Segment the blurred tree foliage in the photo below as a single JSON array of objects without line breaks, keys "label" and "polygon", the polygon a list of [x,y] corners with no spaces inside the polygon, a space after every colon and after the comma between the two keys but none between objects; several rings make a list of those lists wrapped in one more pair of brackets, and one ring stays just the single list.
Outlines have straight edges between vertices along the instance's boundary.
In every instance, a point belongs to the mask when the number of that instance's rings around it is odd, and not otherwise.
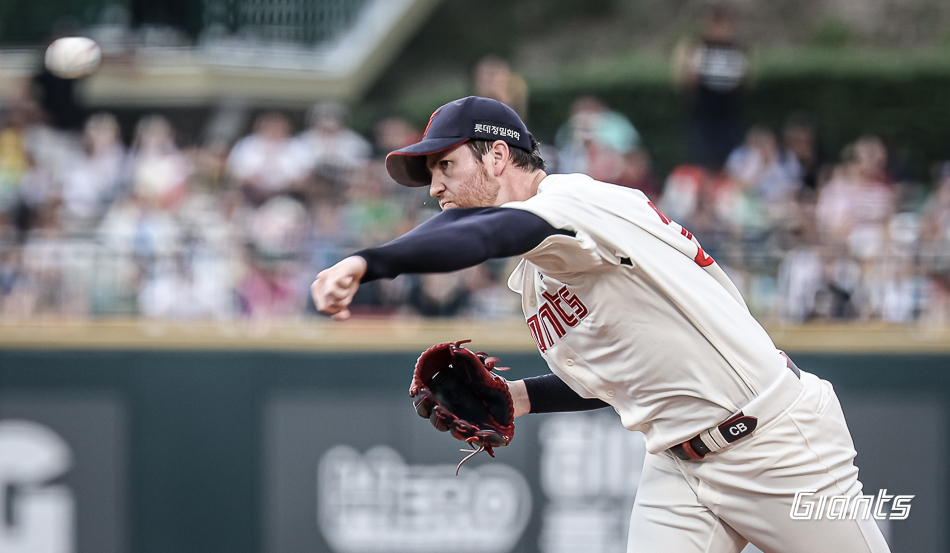
[{"label": "blurred tree foliage", "polygon": [[46,41],[55,35],[75,32],[79,29],[98,21],[101,14],[111,4],[111,0],[2,0],[0,4],[0,42],[5,46],[13,45],[30,46]]},{"label": "blurred tree foliage", "polygon": [[[863,134],[873,133],[882,137],[890,148],[893,159],[909,177],[924,181],[929,180],[932,163],[950,158],[950,111],[947,107],[950,96],[950,69],[936,68],[908,74],[838,74],[820,71],[801,74],[762,74],[747,98],[746,123],[766,125],[778,132],[790,116],[805,116],[815,123],[821,147],[828,161],[836,161],[843,147]],[[533,90],[530,102],[531,128],[542,140],[550,143],[558,126],[567,119],[571,102],[581,94],[594,94],[618,111],[628,116],[641,133],[645,146],[653,158],[658,174],[664,175],[683,160],[685,104],[668,83],[648,82],[629,82],[592,86],[576,83],[566,88]]]},{"label": "blurred tree foliage", "polygon": [[[893,160],[912,178],[928,182],[933,163],[950,158],[950,57],[875,56],[818,51],[760,63],[753,86],[747,95],[746,123],[766,125],[778,132],[790,116],[804,116],[815,122],[824,157],[835,162],[844,146],[865,133],[879,134],[891,148]],[[529,127],[543,143],[551,143],[557,128],[567,120],[571,104],[579,95],[597,95],[614,109],[629,117],[641,134],[659,175],[663,176],[683,160],[685,100],[674,91],[664,59],[629,72],[563,69],[574,77],[564,81],[559,74],[530,78]],[[383,113],[399,113],[423,127],[432,110],[445,102],[472,92],[463,85],[452,83],[431,88],[427,93],[393,98],[387,102],[368,102],[356,111],[367,121]]]},{"label": "blurred tree foliage", "polygon": [[[682,161],[685,102],[673,91],[668,58],[677,39],[696,34],[703,3],[696,0],[526,0],[522,2],[487,1],[476,3],[446,1],[377,82],[355,114],[364,127],[381,114],[402,114],[422,126],[435,106],[471,92],[470,72],[476,61],[487,53],[503,56],[527,79],[530,90],[528,125],[543,142],[551,143],[556,129],[567,119],[571,102],[582,94],[596,94],[637,126],[661,176]],[[864,133],[879,133],[891,147],[893,156],[913,177],[928,181],[932,163],[950,158],[950,50],[950,11],[946,0],[883,0],[846,6],[830,0],[775,0],[735,3],[742,40],[755,52],[755,82],[747,101],[747,124],[767,124],[777,131],[791,114],[805,114],[817,124],[821,144],[829,161],[837,160],[842,147]]]}]

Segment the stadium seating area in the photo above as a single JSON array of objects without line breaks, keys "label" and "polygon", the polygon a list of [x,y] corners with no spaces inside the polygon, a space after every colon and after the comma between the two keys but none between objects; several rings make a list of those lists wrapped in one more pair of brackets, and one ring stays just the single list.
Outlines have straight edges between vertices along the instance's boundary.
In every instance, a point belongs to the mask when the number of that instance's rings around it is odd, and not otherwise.
[{"label": "stadium seating area", "polygon": [[[81,132],[60,131],[46,124],[40,108],[28,103],[7,108],[0,129],[0,319],[133,317],[182,319],[297,318],[315,315],[308,288],[317,272],[354,250],[393,239],[438,211],[423,190],[408,190],[391,182],[381,162],[386,152],[418,140],[422,131],[398,117],[380,120],[369,138],[347,128],[345,109],[332,103],[314,106],[306,129],[294,129],[286,115],[275,111],[258,115],[250,133],[234,142],[178,143],[170,121],[157,114],[139,119],[130,144],[124,143],[114,114],[92,114]],[[739,285],[755,314],[764,320],[794,322],[841,320],[945,323],[950,313],[950,163],[938,171],[933,183],[907,182],[876,136],[857,137],[842,153],[819,155],[807,124],[793,122],[779,131],[754,126],[719,174],[682,164],[667,175],[656,175],[650,167],[649,136],[638,136],[634,123],[587,98],[590,113],[566,120],[554,144],[542,146],[551,172],[582,171],[613,183],[643,189],[667,215],[689,228]],[[364,317],[400,316],[501,318],[519,315],[517,298],[504,287],[510,261],[499,260],[455,274],[400,277],[361,288],[354,313]]]}]

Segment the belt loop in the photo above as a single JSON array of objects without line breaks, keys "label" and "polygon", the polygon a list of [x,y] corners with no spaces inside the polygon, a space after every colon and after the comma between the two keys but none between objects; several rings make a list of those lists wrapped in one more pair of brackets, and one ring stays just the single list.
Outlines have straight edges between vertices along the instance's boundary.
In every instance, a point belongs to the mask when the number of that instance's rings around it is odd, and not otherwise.
[{"label": "belt loop", "polygon": [[783,350],[779,350],[780,354],[786,359],[786,365],[788,369],[790,369],[797,378],[801,379],[801,371],[797,366]]}]

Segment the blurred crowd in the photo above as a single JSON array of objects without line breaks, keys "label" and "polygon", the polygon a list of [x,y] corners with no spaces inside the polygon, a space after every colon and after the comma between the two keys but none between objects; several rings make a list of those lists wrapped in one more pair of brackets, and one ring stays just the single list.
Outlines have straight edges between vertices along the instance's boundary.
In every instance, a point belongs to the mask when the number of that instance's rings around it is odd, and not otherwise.
[{"label": "blurred crowd", "polygon": [[[222,320],[241,319],[289,319],[316,315],[308,290],[316,273],[357,249],[392,240],[438,212],[424,189],[400,188],[388,176],[382,163],[386,153],[421,139],[421,130],[397,116],[378,121],[369,137],[348,128],[346,108],[331,102],[312,107],[301,130],[281,111],[258,113],[249,132],[233,141],[209,140],[202,144],[180,145],[172,124],[160,114],[139,119],[130,140],[124,141],[114,114],[93,113],[77,131],[57,127],[37,103],[23,102],[7,107],[0,123],[0,319],[119,317]],[[859,136],[837,156],[823,156],[813,121],[793,115],[781,130],[753,126],[718,166],[691,160],[659,177],[651,166],[648,144],[629,119],[594,97],[579,97],[553,141],[542,148],[551,172],[583,172],[599,179],[644,191],[664,213],[690,229],[737,283],[759,318],[797,323],[813,320],[945,321],[950,314],[950,163],[940,167],[933,183],[914,184],[902,178],[880,137]],[[512,261],[499,259],[459,273],[400,277],[361,287],[352,311],[362,317],[400,316],[502,318],[519,314],[518,298],[504,286]],[[527,88],[502,60],[488,57],[476,72],[475,93],[503,98],[525,114]]]},{"label": "blurred crowd", "polygon": [[721,263],[743,292],[754,313],[765,318],[797,323],[814,320],[869,320],[946,323],[950,309],[950,164],[940,165],[931,193],[926,186],[901,179],[900,172],[889,162],[888,149],[880,138],[871,134],[855,138],[832,163],[818,163],[814,127],[793,118],[778,135],[766,127],[752,127],[742,144],[731,152],[722,171],[715,173],[691,164],[675,168],[668,177],[658,205],[670,217],[682,223],[701,239],[705,249]]}]

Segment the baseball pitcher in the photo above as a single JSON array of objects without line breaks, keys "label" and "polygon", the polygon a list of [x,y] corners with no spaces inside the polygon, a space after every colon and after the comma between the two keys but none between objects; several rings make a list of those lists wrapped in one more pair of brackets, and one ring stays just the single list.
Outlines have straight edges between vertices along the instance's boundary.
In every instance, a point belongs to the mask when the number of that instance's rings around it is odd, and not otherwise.
[{"label": "baseball pitcher", "polygon": [[421,142],[390,153],[385,163],[391,177],[403,186],[427,187],[444,212],[388,244],[360,251],[320,273],[310,289],[318,309],[340,321],[349,317],[348,307],[360,283],[401,274],[456,271],[495,258],[521,256],[507,284],[521,296],[526,323],[551,374],[507,382],[515,417],[530,413],[583,410],[611,406],[625,427],[645,434],[648,453],[631,518],[628,552],[740,552],[749,541],[765,552],[885,552],[889,549],[874,520],[855,511],[832,517],[791,517],[796,494],[807,490],[814,501],[826,496],[856,498],[862,494],[851,436],[831,384],[794,366],[752,316],[735,286],[689,231],[659,212],[642,192],[594,180],[584,175],[546,175],[537,143],[514,111],[495,100],[469,96],[444,105],[433,114]]}]

